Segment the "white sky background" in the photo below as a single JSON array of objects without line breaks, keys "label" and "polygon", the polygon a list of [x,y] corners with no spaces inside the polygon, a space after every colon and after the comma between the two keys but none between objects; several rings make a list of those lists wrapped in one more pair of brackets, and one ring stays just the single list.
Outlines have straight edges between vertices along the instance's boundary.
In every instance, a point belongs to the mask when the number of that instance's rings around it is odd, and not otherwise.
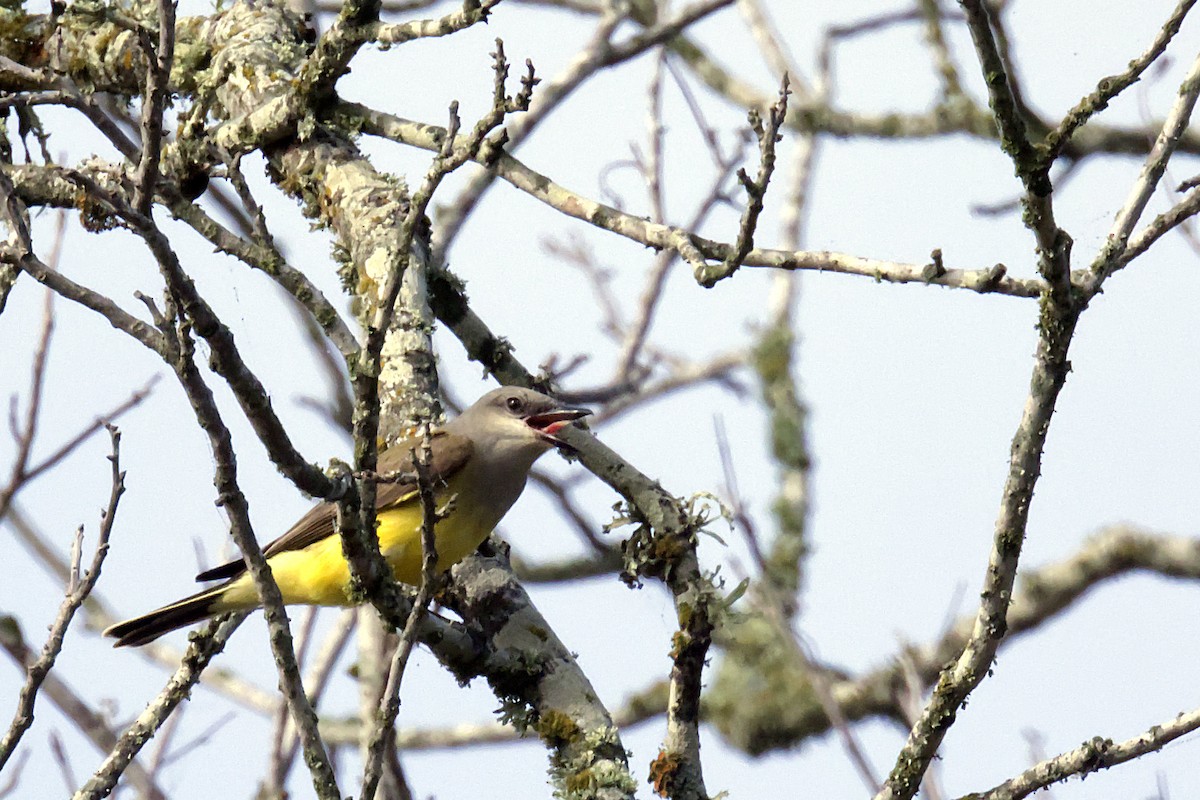
[{"label": "white sky background", "polygon": [[[930,642],[949,617],[975,608],[1012,439],[1026,393],[1035,339],[1036,301],[811,273],[803,278],[798,314],[801,387],[811,412],[815,510],[800,629],[821,658],[855,671],[880,665],[905,641]],[[1030,568],[1068,556],[1101,526],[1124,520],[1170,533],[1196,534],[1200,433],[1196,404],[1200,277],[1195,254],[1173,235],[1109,283],[1081,321],[1043,464],[1022,563]],[[1134,576],[1106,584],[1042,631],[1006,648],[948,736],[937,768],[949,796],[987,788],[1030,764],[1024,731],[1037,730],[1049,755],[1099,735],[1123,740],[1200,703],[1199,592],[1187,584]],[[211,456],[180,392],[157,358],[90,315],[60,302],[39,446],[45,453],[156,374],[165,376],[151,399],[121,421],[127,486],[99,592],[122,615],[140,613],[192,590],[199,546],[210,565],[232,550],[211,484]],[[1016,214],[977,217],[971,207],[1015,198],[1020,187],[1008,160],[993,143],[950,137],[923,142],[824,141],[819,149],[806,246],[921,264],[939,246],[948,266],[983,267],[1002,261],[1015,275],[1033,276],[1033,241]],[[633,310],[652,253],[560,215],[498,181],[449,256],[478,313],[532,369],[552,355],[592,354],[571,386],[605,381],[616,358],[584,278],[543,251],[542,241],[577,236],[594,248]],[[445,39],[362,53],[340,94],[408,118],[442,125],[455,98],[468,125],[490,100],[492,39],[502,37],[514,70],[530,57],[543,78],[556,75],[591,34],[591,19],[502,3],[488,24]],[[769,530],[774,471],[765,451],[765,420],[757,401],[706,388],[657,403],[601,432],[603,439],[675,494],[722,490],[712,419],[719,414],[730,433],[740,486],[763,530]],[[1051,120],[1145,48],[1174,3],[1017,2],[1008,18],[1028,102]],[[304,455],[320,463],[348,455],[348,441],[297,402],[303,394],[324,394],[316,364],[277,349],[296,329],[277,289],[179,227],[175,242],[201,290],[230,326]],[[667,670],[673,612],[659,586],[630,592],[615,577],[530,592],[611,708]],[[569,188],[600,199],[599,173],[645,142],[649,56],[593,79],[520,150],[520,159]],[[750,343],[772,275],[750,268],[706,291],[680,266],[653,334],[656,344],[698,357]],[[756,760],[739,755],[708,728],[703,741],[708,789],[743,797],[862,797],[863,789],[834,738]],[[917,25],[861,39],[839,49],[837,98],[844,109],[922,111],[937,90]],[[545,748],[535,743],[405,755],[404,765],[418,797],[547,797]],[[243,711],[167,772],[162,784],[173,798],[251,797],[269,754],[270,722]],[[119,721],[130,720],[165,682],[164,671],[79,629],[69,639],[56,673]],[[25,510],[65,552],[75,526],[85,524],[90,544],[108,489],[107,442],[98,438],[18,497]],[[1090,161],[1056,193],[1057,220],[1074,238],[1076,267],[1093,256],[1141,163],[1134,158]],[[71,223],[61,269],[137,311],[132,291],[159,292],[157,273],[141,248],[126,234],[87,235]],[[1150,798],[1163,780],[1173,799],[1200,796],[1200,742],[1194,734],[1141,761],[1054,790],[1054,798]],[[400,724],[421,728],[490,719],[497,703],[482,683],[463,691],[422,651],[407,674]],[[241,477],[260,540],[274,538],[309,506],[268,462],[233,403],[214,381],[239,447]],[[40,643],[62,591],[6,532],[0,535],[0,610],[17,615],[30,642]],[[18,797],[53,797],[66,792],[47,743],[61,735],[80,783],[101,758],[42,697]],[[672,222],[682,221],[709,181],[708,160],[676,90],[668,84],[666,185]],[[1190,18],[1171,49],[1167,74],[1139,83],[1100,117],[1105,123],[1135,124],[1164,114],[1200,41],[1200,21]],[[0,320],[0,392],[25,393],[42,292],[23,277]],[[810,70],[822,30],[906,3],[768,3],[798,62]],[[312,232],[293,204],[264,189],[270,222],[291,259],[331,297],[340,296],[325,232]],[[546,560],[581,550],[548,502],[531,490],[502,524],[518,553]],[[699,37],[730,70],[773,94],[774,84],[735,10],[700,25]],[[272,690],[276,680],[260,616],[243,626],[220,661]],[[450,335],[438,336],[443,380],[466,400],[489,388]],[[201,687],[186,708],[176,746],[200,734],[235,707]],[[364,139],[377,165],[421,180],[429,155]],[[904,733],[875,722],[857,727],[879,773],[889,770]],[[71,139],[80,118],[46,114],[53,152],[108,154],[95,139]],[[640,781],[663,733],[660,719],[623,735]],[[633,213],[649,213],[640,176],[626,168],[607,180]],[[982,88],[966,31],[951,26],[951,42],[969,92],[980,97]],[[743,113],[699,88],[710,121],[731,132],[744,122]],[[22,677],[9,660],[0,660],[0,716],[5,722]],[[617,497],[590,477],[586,508],[600,526]],[[707,565],[747,563],[742,545],[730,536],[730,549],[704,545]],[[776,245],[780,194],[770,196],[757,243]],[[349,714],[355,703],[352,681],[342,675],[326,709]],[[737,215],[719,214],[705,234],[731,240]],[[1196,161],[1178,157],[1165,184],[1192,177]],[[298,767],[291,785],[295,797],[311,796],[307,775]],[[37,227],[43,257],[54,219],[46,213]],[[0,438],[0,470],[12,462],[12,441]],[[265,188],[259,162],[247,158],[246,173]],[[1146,217],[1169,205],[1160,192]]]}]

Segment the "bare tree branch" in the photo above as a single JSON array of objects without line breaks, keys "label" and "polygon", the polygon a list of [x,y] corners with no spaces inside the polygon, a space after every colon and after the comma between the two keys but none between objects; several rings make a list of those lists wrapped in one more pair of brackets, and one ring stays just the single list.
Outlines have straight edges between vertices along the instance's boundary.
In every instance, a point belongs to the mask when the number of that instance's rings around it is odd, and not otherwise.
[{"label": "bare tree branch", "polygon": [[[564,100],[589,78],[602,69],[631,59],[675,37],[686,27],[732,4],[735,0],[696,0],[671,19],[653,25],[623,43],[614,44],[612,39],[627,10],[619,6],[607,6],[590,41],[562,74],[546,83],[528,113],[508,130],[509,151],[517,149],[542,121],[562,104]],[[443,262],[450,246],[463,224],[497,176],[490,171],[477,176],[439,216],[439,234],[435,243],[435,260]]]},{"label": "bare tree branch", "polygon": [[[730,276],[740,267],[753,248],[754,235],[759,215],[762,211],[769,182],[776,164],[775,147],[780,139],[779,131],[786,116],[788,99],[790,92],[788,75],[783,76],[778,100],[766,109],[766,119],[756,110],[751,110],[749,118],[750,125],[759,142],[760,162],[757,176],[752,180],[744,169],[738,171],[739,181],[747,193],[748,199],[740,220],[736,240],[732,249],[719,266],[695,265],[697,282],[709,289],[721,280]],[[679,256],[691,261],[685,253],[682,249]]]},{"label": "bare tree branch", "polygon": [[[282,794],[302,743],[318,796],[337,797],[336,752],[357,742],[364,757],[364,795],[406,795],[396,746],[449,746],[537,731],[551,757],[551,784],[562,795],[626,799],[636,791],[617,725],[662,716],[662,745],[648,767],[653,790],[669,798],[707,799],[700,722],[712,721],[734,746],[760,753],[834,729],[867,785],[879,782],[853,725],[870,716],[909,726],[909,737],[878,797],[938,793],[931,766],[957,713],[1008,641],[1037,627],[1111,574],[1138,568],[1193,577],[1195,556],[1173,539],[1125,531],[1018,582],[1017,571],[1051,416],[1070,368],[1069,349],[1081,314],[1110,277],[1200,211],[1197,187],[1147,224],[1144,212],[1174,153],[1200,153],[1200,135],[1187,129],[1200,86],[1198,58],[1165,121],[1118,128],[1097,123],[1097,112],[1167,60],[1165,52],[1195,0],[1179,0],[1143,54],[1051,122],[1026,101],[1036,89],[1006,25],[1006,0],[962,0],[963,17],[934,0],[815,30],[815,73],[757,124],[759,174],[739,176],[748,196],[729,242],[706,237],[740,155],[726,154],[709,97],[690,90],[694,79],[741,108],[766,108],[773,98],[738,75],[737,49],[702,46],[733,2],[769,71],[802,74],[757,0],[693,0],[675,11],[656,1],[466,0],[437,19],[389,18],[433,6],[426,0],[343,0],[325,21],[303,17],[315,0],[226,6],[208,15],[175,19],[172,0],[125,7],[54,6],[47,15],[17,14],[0,46],[0,217],[0,310],[23,271],[158,354],[176,372],[213,447],[219,494],[264,604],[290,722],[279,716],[263,793]],[[1037,315],[1038,345],[976,609],[933,642],[901,649],[886,667],[854,675],[819,662],[796,637],[807,574],[809,455],[795,349],[800,333],[794,311],[799,271],[832,271],[887,282],[922,283],[1040,301],[1004,307]],[[621,494],[615,521],[631,525],[620,552],[598,535],[573,481],[545,483],[570,527],[594,551],[584,558],[519,567],[530,581],[621,572],[627,582],[662,581],[677,613],[667,678],[612,715],[492,547],[456,567],[457,583],[440,597],[462,622],[424,611],[433,594],[431,505],[425,513],[426,573],[416,605],[397,584],[374,539],[376,454],[410,424],[439,419],[441,390],[432,335],[436,317],[495,378],[598,404],[597,427],[683,389],[712,385],[745,400],[747,376],[757,371],[770,419],[778,482],[774,521],[762,526],[738,496],[733,455],[722,447],[735,521],[745,532],[759,579],[743,606],[699,556],[696,539],[714,514],[697,497],[678,498],[586,432],[563,432],[585,466]],[[800,249],[821,138],[923,139],[949,133],[999,143],[1014,164],[1033,253],[1010,266],[953,266],[957,241],[929,242],[930,261]],[[640,299],[632,296],[627,265],[585,243],[554,254],[580,267],[601,307],[604,352],[589,353],[573,338],[548,346],[540,374],[532,375],[476,313],[443,257],[496,178],[562,214],[649,249]],[[195,360],[193,336],[198,334],[271,459],[302,490],[338,503],[337,527],[360,589],[375,602],[359,619],[359,719],[317,723],[314,708],[353,627],[343,619],[302,679],[277,588],[253,537],[229,431]],[[492,107],[471,130],[462,130],[455,105],[444,128],[420,124],[340,101],[334,89],[371,42],[382,48],[464,30],[516,5],[543,5],[589,15],[580,52],[532,99],[532,65],[514,99],[505,90],[508,62],[497,49]],[[355,447],[354,467],[335,464],[329,477],[299,453],[258,378],[168,234],[154,219],[155,204],[290,293],[329,378],[354,390],[339,393]],[[514,158],[511,152],[595,78],[653,66],[649,140],[602,178],[601,202],[566,188]],[[148,322],[36,256],[28,209],[69,209],[91,234],[117,227],[141,237],[168,287],[162,298],[139,293]],[[120,741],[86,705],[70,706],[58,677],[46,668],[41,691],[110,756],[78,796],[107,795],[121,776],[148,795],[169,758],[170,714],[228,632],[196,640],[172,684]],[[836,60],[849,40],[897,30],[922,36],[931,103],[920,112],[860,109],[840,104]],[[665,290],[678,258],[708,286],[744,267],[771,268],[770,291],[747,306],[754,346],[733,340],[714,353],[667,339],[676,298]],[[1089,269],[1072,269],[1071,239],[1055,219],[1054,192],[1078,162],[1102,154],[1145,154],[1143,170]],[[457,678],[487,677],[510,724],[394,731],[405,663],[419,641]],[[362,335],[352,329],[341,299],[317,291],[327,278],[289,263],[266,221],[276,211],[240,169],[264,158],[269,181],[333,240],[333,260]],[[1100,740],[1042,763],[980,796],[1018,797],[1101,762],[1135,757],[1165,740],[1156,729],[1122,746]],[[18,456],[0,511],[21,530],[14,494],[74,450],[87,431],[35,465],[33,439],[42,398],[43,344],[24,421],[13,422]],[[417,190],[378,169],[355,142],[361,132],[435,154]],[[782,129],[799,132],[778,243],[767,243],[758,227]],[[70,168],[53,166],[46,139],[60,108],[115,156],[91,156]],[[693,159],[712,172],[675,183],[666,107],[692,116]],[[964,24],[975,46],[991,111],[966,89],[952,48]],[[469,160],[481,166],[435,226],[424,216],[446,175]],[[213,675],[250,710],[273,715],[282,704],[236,676]],[[632,165],[648,187],[644,208],[631,208],[606,177]],[[69,579],[74,567],[41,542],[35,558]],[[160,741],[147,772],[131,760],[156,730]],[[756,283],[745,276],[722,294],[743,297]],[[60,773],[73,774],[75,754],[54,752]],[[726,654],[717,673],[705,673],[714,644]],[[9,650],[25,668],[37,660],[22,645]],[[80,601],[97,618],[106,613],[97,596]],[[34,703],[18,697],[18,719],[27,720]],[[936,683],[927,707],[919,708],[922,691]],[[383,635],[377,616],[403,633]],[[690,220],[667,213],[690,204]],[[108,274],[80,279],[101,288]]]},{"label": "bare tree branch", "polygon": [[[46,675],[39,693],[55,705],[68,720],[103,754],[109,754],[120,740],[109,726],[109,722],[100,711],[93,708],[52,671]],[[17,622],[13,617],[0,614],[0,645],[16,663],[26,667],[34,663],[37,657],[27,645]],[[120,767],[128,782],[149,798],[160,800],[165,796],[142,765],[131,757]]]},{"label": "bare tree branch", "polygon": [[[57,580],[68,581],[70,572],[70,564],[48,544],[44,536],[27,517],[19,505],[14,503],[7,520],[16,538],[24,544],[36,560]],[[209,668],[203,674],[202,683],[232,700],[258,713],[268,713],[276,707],[275,695],[257,687],[227,669]],[[84,601],[83,608],[86,614],[86,625],[89,630],[98,633],[120,620],[99,597],[99,591],[93,591]],[[138,652],[159,667],[174,670],[181,661],[183,652],[160,642],[155,642],[139,648]]]},{"label": "bare tree branch", "polygon": [[[754,248],[744,257],[743,266],[842,273],[870,278],[878,282],[919,283],[1030,298],[1040,296],[1043,283],[1036,279],[1010,277],[1003,265],[977,270],[942,268],[865,258],[844,253],[812,251],[790,251]],[[682,229],[652,223],[569,191],[506,154],[496,157],[485,152],[480,156],[496,160],[491,165],[498,175],[520,190],[568,215],[654,248],[681,248],[679,237],[686,235],[701,259],[722,260],[734,253],[733,246],[690,234]],[[413,122],[351,103],[341,103],[339,112],[358,122],[363,132],[425,149],[437,149],[445,133],[441,128]]]},{"label": "bare tree branch", "polygon": [[1093,261],[1088,289],[1093,294],[1099,291],[1105,279],[1115,271],[1128,244],[1130,237],[1177,147],[1180,137],[1187,128],[1200,93],[1200,55],[1193,62],[1179,89],[1177,98],[1125,202],[1117,214],[1104,246]]},{"label": "bare tree branch", "polygon": [[242,613],[226,616],[212,621],[197,635],[193,635],[188,648],[178,668],[159,694],[127,729],[110,749],[108,757],[81,789],[73,795],[72,800],[100,800],[110,795],[118,779],[127,771],[140,749],[159,728],[175,708],[185,699],[207,665],[223,648],[229,637],[247,615]]}]

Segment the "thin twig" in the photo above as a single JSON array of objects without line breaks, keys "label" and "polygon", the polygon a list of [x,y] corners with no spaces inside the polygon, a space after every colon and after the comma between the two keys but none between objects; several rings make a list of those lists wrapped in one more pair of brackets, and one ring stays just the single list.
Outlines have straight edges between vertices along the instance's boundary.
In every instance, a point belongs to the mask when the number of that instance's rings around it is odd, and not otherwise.
[{"label": "thin twig", "polygon": [[281,470],[299,484],[327,497],[343,490],[342,484],[333,482],[297,454],[279,420],[271,410],[263,387],[245,365],[229,332],[197,292],[162,231],[149,219],[100,187],[86,175],[75,173],[71,177],[114,214],[122,218],[141,236],[156,259],[168,287],[168,303],[184,315],[164,357],[174,369],[192,405],[198,424],[207,433],[216,464],[214,481],[218,490],[218,501],[230,515],[231,531],[243,554],[265,612],[273,650],[285,695],[301,737],[317,796],[324,798],[338,797],[336,778],[318,734],[316,716],[305,694],[297,665],[281,594],[255,538],[249,519],[247,500],[238,485],[236,460],[229,431],[224,423],[211,392],[193,361],[192,324],[205,336],[217,357],[211,363],[233,389],[250,421]]},{"label": "thin twig", "polygon": [[[319,704],[331,679],[335,665],[345,649],[355,628],[355,622],[358,615],[356,609],[344,609],[340,615],[338,620],[316,656],[305,677],[305,687],[314,705]],[[285,745],[286,752],[281,759],[281,774],[272,778],[274,787],[283,787],[299,750],[299,741],[293,725],[286,730]]]},{"label": "thin twig", "polygon": [[[135,391],[123,402],[97,417],[86,427],[25,472],[23,476],[26,482],[33,480],[54,467],[73,452],[88,439],[101,430],[108,427],[127,412],[138,406],[149,397],[161,377],[156,375],[151,377],[143,387]],[[5,515],[0,512],[0,519]]]},{"label": "thin twig", "polygon": [[[53,672],[49,672],[42,683],[40,695],[57,707],[64,717],[77,727],[81,734],[88,739],[101,754],[109,754],[118,742],[118,736],[111,730],[107,716],[92,707]],[[34,662],[36,657],[26,644],[18,623],[14,618],[0,613],[0,645],[18,665],[26,667]],[[123,768],[126,781],[147,797],[160,800],[165,796],[155,786],[147,771],[137,762],[132,760]]]},{"label": "thin twig", "polygon": [[[678,36],[680,32],[696,22],[731,4],[735,0],[697,0],[670,18],[647,28],[620,44],[614,44],[612,38],[623,21],[625,9],[620,6],[607,6],[590,40],[563,73],[543,85],[536,102],[520,120],[509,126],[508,146],[510,151],[517,149],[549,115],[589,78],[601,69],[630,60],[655,47]],[[438,236],[435,242],[435,262],[444,262],[446,253],[463,225],[494,181],[497,174],[486,172],[474,178],[439,216]]]},{"label": "thin twig", "polygon": [[17,444],[16,452],[8,483],[0,493],[0,519],[4,518],[14,496],[27,481],[28,463],[37,431],[49,348],[54,328],[53,293],[45,292],[42,324],[33,358],[26,411],[23,423],[18,427],[15,420],[16,398],[12,399],[10,410],[10,427]]},{"label": "thin twig", "polygon": [[777,76],[788,75],[794,83],[793,90],[802,96],[806,96],[812,91],[802,76],[798,63],[788,50],[787,46],[776,27],[772,23],[763,7],[761,0],[738,0],[737,5],[744,18],[746,23],[771,74]]},{"label": "thin twig", "polygon": [[382,772],[382,759],[387,743],[394,735],[394,727],[400,704],[400,690],[408,660],[415,643],[418,628],[436,589],[438,573],[435,528],[439,518],[430,468],[432,453],[429,430],[426,426],[420,446],[414,454],[413,463],[417,476],[418,493],[422,509],[421,539],[422,547],[422,581],[410,611],[391,662],[378,720],[368,747],[368,760],[364,768],[362,800],[373,800]]},{"label": "thin twig", "polygon": [[1200,188],[1191,191],[1169,210],[1160,214],[1131,238],[1127,247],[1115,261],[1115,268],[1120,269],[1145,252],[1160,238],[1193,217],[1200,212]]},{"label": "thin twig", "polygon": [[572,498],[566,484],[539,469],[535,469],[530,472],[529,478],[541,487],[555,499],[555,510],[570,522],[578,535],[595,553],[606,553],[610,548],[596,536],[599,526],[587,518]]},{"label": "thin twig", "polygon": [[19,786],[23,770],[30,756],[32,751],[28,750],[23,750],[9,770],[9,773],[5,780],[0,786],[0,799],[6,798]]},{"label": "thin twig", "polygon": [[[203,683],[239,705],[261,714],[268,714],[275,709],[277,693],[273,690],[269,692],[254,685],[226,669],[212,668],[205,671],[202,679]],[[19,504],[14,503],[7,520],[15,537],[28,549],[33,556],[56,580],[67,581],[71,566],[49,544],[44,536],[22,510]],[[95,591],[85,600],[84,607],[88,629],[97,633],[123,618],[113,613]],[[137,649],[138,653],[158,667],[174,670],[181,661],[183,651],[159,642],[154,642]]]},{"label": "thin twig", "polygon": [[[636,380],[638,359],[641,355],[665,289],[667,279],[679,253],[678,249],[663,249],[655,258],[650,268],[635,318],[625,331],[615,381],[627,383],[631,391],[639,389],[652,372],[651,368],[645,369],[641,378]],[[730,157],[723,157],[714,140],[713,151],[716,170],[708,192],[703,197],[685,226],[685,230],[698,230],[722,201],[726,199],[725,185],[741,156],[741,147]],[[703,133],[710,132],[701,118],[694,116]],[[657,126],[660,139],[662,127],[660,119]],[[663,216],[654,220],[657,222],[665,222],[665,211]],[[661,163],[656,168],[661,171]]]},{"label": "thin twig", "polygon": [[[192,356],[190,332],[185,329],[180,332],[181,351],[175,365],[178,377],[191,404],[198,423],[207,435],[215,462],[214,483],[218,492],[218,502],[229,517],[231,534],[240,549],[264,610],[271,645],[285,698],[299,733],[316,794],[323,800],[334,800],[340,797],[334,772],[319,734],[316,715],[305,692],[297,664],[282,595],[253,532],[248,503],[238,483],[236,458],[229,429],[222,420],[211,391],[197,369]],[[172,281],[172,270],[164,272]]]},{"label": "thin twig", "polygon": [[[776,637],[788,644],[789,652],[808,682],[818,703],[833,729],[837,732],[847,755],[867,790],[873,793],[878,791],[881,785],[876,772],[831,690],[831,680],[827,673],[818,667],[805,645],[792,626],[795,609],[795,583],[779,582],[777,565],[768,561],[744,509],[744,503],[737,488],[736,473],[724,428],[718,419],[717,432],[718,448],[727,490],[730,496],[735,522],[742,528],[760,576],[754,590],[754,607],[759,617],[772,626]],[[785,567],[799,562],[798,555]],[[783,538],[787,535],[782,530],[777,538]]]},{"label": "thin twig", "polygon": [[[175,737],[179,730],[187,707],[183,705],[170,715],[156,735],[156,745],[149,757],[146,769],[148,775],[151,780],[155,780],[163,767],[171,760],[168,756]],[[186,745],[181,751],[187,750]],[[179,754],[170,754],[176,756]]]},{"label": "thin twig", "polygon": [[111,461],[112,483],[108,504],[102,515],[97,541],[90,565],[86,573],[79,575],[80,555],[78,544],[82,539],[82,527],[76,537],[77,545],[72,558],[72,579],[66,588],[66,595],[50,628],[50,633],[38,659],[28,666],[26,680],[19,693],[17,708],[12,723],[0,742],[0,771],[4,767],[22,736],[32,724],[34,707],[41,684],[52,669],[64,643],[67,632],[76,612],[95,586],[108,551],[108,544],[120,498],[125,491],[124,480],[125,474],[120,468],[120,435],[116,428],[110,425],[109,430],[112,446]]},{"label": "thin twig", "polygon": [[731,250],[718,267],[697,268],[696,279],[702,286],[711,287],[721,280],[730,276],[739,269],[752,249],[758,218],[762,211],[769,182],[774,172],[776,160],[776,145],[781,138],[779,131],[786,117],[789,94],[789,76],[784,74],[777,101],[767,108],[765,118],[754,108],[749,113],[749,123],[759,142],[760,162],[757,176],[752,180],[744,169],[738,171],[739,181],[747,193],[747,203],[742,213],[735,242]]}]

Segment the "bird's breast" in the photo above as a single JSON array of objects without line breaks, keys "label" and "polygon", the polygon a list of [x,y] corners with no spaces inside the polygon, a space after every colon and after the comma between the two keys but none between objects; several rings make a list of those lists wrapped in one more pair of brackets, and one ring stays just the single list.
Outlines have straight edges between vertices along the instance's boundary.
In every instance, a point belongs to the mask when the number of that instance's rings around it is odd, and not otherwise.
[{"label": "bird's breast", "polygon": [[[439,571],[447,570],[478,548],[492,531],[520,494],[521,485],[512,488],[509,481],[484,479],[466,470],[452,478],[444,489],[435,494],[439,510],[448,508],[448,514],[435,525],[435,536]],[[423,520],[423,510],[419,502],[411,502],[379,514],[379,535],[381,550],[391,565],[397,580],[413,585],[419,585],[422,565],[421,527]]]}]

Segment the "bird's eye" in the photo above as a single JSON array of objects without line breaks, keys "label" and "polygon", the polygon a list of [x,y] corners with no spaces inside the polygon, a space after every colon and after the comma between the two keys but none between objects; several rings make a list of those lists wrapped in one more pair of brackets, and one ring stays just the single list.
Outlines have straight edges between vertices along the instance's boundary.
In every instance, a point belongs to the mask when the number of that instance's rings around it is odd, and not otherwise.
[{"label": "bird's eye", "polygon": [[506,405],[509,410],[514,412],[518,412],[522,410],[523,406],[521,399],[515,396],[512,396],[506,399]]}]

